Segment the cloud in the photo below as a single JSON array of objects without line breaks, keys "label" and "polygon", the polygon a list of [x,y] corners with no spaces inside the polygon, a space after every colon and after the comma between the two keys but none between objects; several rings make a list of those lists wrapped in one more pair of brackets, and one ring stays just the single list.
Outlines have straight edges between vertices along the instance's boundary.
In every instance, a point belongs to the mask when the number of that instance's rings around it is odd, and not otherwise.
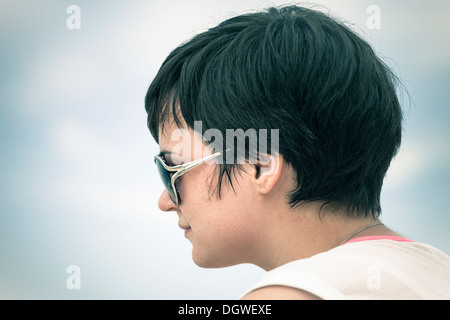
[{"label": "cloud", "polygon": [[417,181],[419,178],[428,174],[434,170],[445,170],[449,168],[450,158],[450,141],[446,136],[442,136],[439,138],[434,138],[430,137],[427,140],[423,139],[411,141],[406,141],[395,158],[393,160],[386,176],[386,183],[392,186],[403,186],[411,182]]}]

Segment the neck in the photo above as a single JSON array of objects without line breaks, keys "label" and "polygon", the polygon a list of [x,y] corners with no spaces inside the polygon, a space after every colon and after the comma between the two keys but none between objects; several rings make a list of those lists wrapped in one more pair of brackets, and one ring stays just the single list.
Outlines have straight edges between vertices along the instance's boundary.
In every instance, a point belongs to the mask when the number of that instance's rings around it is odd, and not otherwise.
[{"label": "neck", "polygon": [[371,217],[349,217],[341,213],[336,214],[332,213],[323,213],[319,216],[320,205],[316,204],[309,204],[293,211],[293,209],[283,213],[277,212],[276,217],[272,217],[271,224],[265,228],[266,240],[261,247],[259,258],[256,264],[266,270],[270,270],[286,263],[296,260],[307,258],[322,252],[324,252],[336,247],[356,236],[385,235],[398,235],[383,225],[374,225],[380,223],[380,221]]}]

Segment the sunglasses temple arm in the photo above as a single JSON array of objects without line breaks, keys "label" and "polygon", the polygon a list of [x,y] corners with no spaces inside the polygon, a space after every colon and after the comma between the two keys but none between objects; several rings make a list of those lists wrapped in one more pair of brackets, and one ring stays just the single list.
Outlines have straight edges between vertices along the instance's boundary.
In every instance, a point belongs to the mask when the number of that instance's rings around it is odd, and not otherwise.
[{"label": "sunglasses temple arm", "polygon": [[207,161],[215,158],[221,155],[221,153],[216,153],[205,158],[191,163],[185,167],[179,172],[178,176],[180,176],[194,168],[203,163]]}]

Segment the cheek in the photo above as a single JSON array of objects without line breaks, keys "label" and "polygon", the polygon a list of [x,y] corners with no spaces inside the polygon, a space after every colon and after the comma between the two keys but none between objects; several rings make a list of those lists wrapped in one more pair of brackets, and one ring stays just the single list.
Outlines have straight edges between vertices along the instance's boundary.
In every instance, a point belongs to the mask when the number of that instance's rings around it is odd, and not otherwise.
[{"label": "cheek", "polygon": [[[196,172],[195,170],[184,175],[177,179],[176,184],[177,189],[181,200],[180,208],[187,213],[193,211],[197,211],[194,209],[198,209],[209,202],[209,185],[205,181],[208,177],[205,173],[200,171],[200,170]],[[212,194],[211,198],[215,197]]]},{"label": "cheek", "polygon": [[230,212],[224,210],[220,212],[221,216],[210,216],[204,220],[202,225],[193,232],[191,241],[193,246],[192,257],[195,263],[202,267],[225,267],[242,263],[250,262],[252,254],[254,253],[255,243],[257,236],[250,222],[234,215],[236,212]]},{"label": "cheek", "polygon": [[255,225],[249,192],[242,182],[236,183],[234,185],[236,193],[235,194],[228,184],[223,184],[221,194],[221,198],[218,200],[215,194],[209,194],[207,187],[197,190],[195,201],[187,201],[195,199],[187,198],[185,205],[182,209],[183,213],[191,225],[193,231],[188,238],[192,242],[193,248],[192,256],[196,264],[203,267],[222,267],[245,262],[251,253],[258,231]]}]

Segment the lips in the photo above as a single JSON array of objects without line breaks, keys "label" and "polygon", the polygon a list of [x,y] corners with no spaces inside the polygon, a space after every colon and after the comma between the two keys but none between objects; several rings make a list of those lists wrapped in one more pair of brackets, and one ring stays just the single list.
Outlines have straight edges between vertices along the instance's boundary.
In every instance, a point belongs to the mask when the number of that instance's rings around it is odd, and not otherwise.
[{"label": "lips", "polygon": [[187,225],[179,225],[180,228],[184,230],[184,236],[187,238],[190,233],[191,229],[191,227]]},{"label": "lips", "polygon": [[187,225],[179,223],[178,226],[182,229],[186,231],[187,230],[191,229],[190,225]]}]

